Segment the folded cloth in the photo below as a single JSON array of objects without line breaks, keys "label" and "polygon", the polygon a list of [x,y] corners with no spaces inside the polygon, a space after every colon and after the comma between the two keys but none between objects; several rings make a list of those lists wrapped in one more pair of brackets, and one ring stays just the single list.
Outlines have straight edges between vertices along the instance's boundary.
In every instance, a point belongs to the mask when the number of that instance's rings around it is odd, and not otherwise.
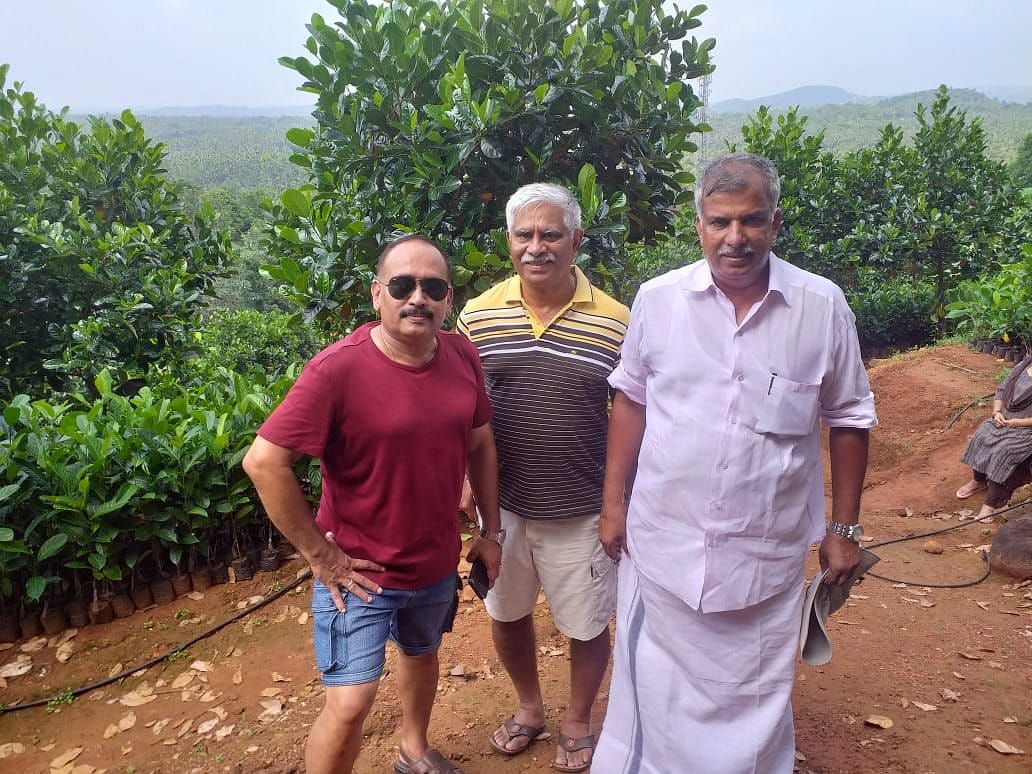
[{"label": "folded cloth", "polygon": [[816,666],[825,664],[832,659],[832,647],[826,627],[828,617],[841,608],[849,597],[851,589],[859,580],[880,558],[870,550],[860,548],[860,561],[847,582],[842,585],[829,586],[823,582],[828,570],[820,572],[811,580],[804,598],[801,621],[800,642],[800,656],[804,663]]}]

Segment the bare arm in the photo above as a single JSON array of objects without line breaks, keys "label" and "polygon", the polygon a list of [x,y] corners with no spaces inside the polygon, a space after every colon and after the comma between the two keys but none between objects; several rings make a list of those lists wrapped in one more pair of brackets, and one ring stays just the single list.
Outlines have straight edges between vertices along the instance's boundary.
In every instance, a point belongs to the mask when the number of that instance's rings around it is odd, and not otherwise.
[{"label": "bare arm", "polygon": [[[498,482],[498,459],[493,435],[490,425],[485,423],[471,431],[467,463],[468,477],[482,520],[483,529],[489,532],[498,532],[501,528],[499,509]],[[489,582],[492,586],[499,572],[501,560],[501,546],[494,541],[478,537],[474,542],[468,554],[469,561],[480,557],[487,566]]]},{"label": "bare arm", "polygon": [[615,560],[619,559],[622,551],[626,550],[626,525],[627,507],[636,472],[638,457],[645,430],[645,406],[634,402],[618,390],[614,396],[608,427],[606,466],[603,488],[603,500],[599,529],[600,539],[608,555]]},{"label": "bare arm", "polygon": [[[829,430],[829,450],[831,465],[832,489],[832,508],[831,519],[837,523],[849,525],[858,523],[861,497],[868,459],[869,430],[864,428],[834,427]],[[820,545],[820,559],[822,568],[830,570],[824,582],[831,585],[839,585],[846,582],[859,561],[859,548],[855,543],[829,531]]]},{"label": "bare arm", "polygon": [[304,495],[293,469],[294,464],[302,455],[257,436],[243,461],[243,468],[254,484],[264,508],[277,529],[299,550],[312,567],[313,575],[327,586],[339,610],[344,611],[344,602],[339,590],[342,585],[369,602],[368,591],[380,593],[382,588],[355,570],[383,570],[382,566],[368,560],[349,557],[316,526],[311,508]]}]

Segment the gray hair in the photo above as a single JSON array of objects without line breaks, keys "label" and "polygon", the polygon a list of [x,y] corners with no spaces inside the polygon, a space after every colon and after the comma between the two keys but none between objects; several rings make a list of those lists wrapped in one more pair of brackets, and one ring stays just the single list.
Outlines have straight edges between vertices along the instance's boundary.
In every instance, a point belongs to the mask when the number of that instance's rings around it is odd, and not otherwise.
[{"label": "gray hair", "polygon": [[717,193],[734,193],[742,190],[750,184],[745,173],[756,170],[765,178],[766,198],[772,214],[777,209],[781,190],[780,179],[775,165],[764,157],[749,153],[731,153],[713,159],[702,170],[695,191],[695,208],[697,216],[701,216],[703,199]]},{"label": "gray hair", "polygon": [[579,203],[569,190],[561,186],[548,183],[532,183],[520,187],[508,200],[506,206],[506,229],[511,232],[516,218],[523,212],[532,206],[542,204],[554,205],[562,209],[564,225],[572,232],[581,228],[582,213]]}]

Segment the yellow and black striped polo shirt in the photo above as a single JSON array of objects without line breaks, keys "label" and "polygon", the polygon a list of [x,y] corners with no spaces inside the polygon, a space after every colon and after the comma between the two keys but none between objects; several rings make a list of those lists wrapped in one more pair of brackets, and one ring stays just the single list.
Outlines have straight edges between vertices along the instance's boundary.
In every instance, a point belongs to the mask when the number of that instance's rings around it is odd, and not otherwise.
[{"label": "yellow and black striped polo shirt", "polygon": [[492,424],[499,455],[501,506],[527,518],[567,518],[600,512],[608,416],[609,387],[606,380],[619,360],[619,352],[629,319],[629,309],[590,284],[585,275],[575,267],[576,287],[572,301],[545,327],[523,305],[519,276],[502,282],[467,303],[459,317],[458,328],[479,348],[487,390],[495,412]]}]

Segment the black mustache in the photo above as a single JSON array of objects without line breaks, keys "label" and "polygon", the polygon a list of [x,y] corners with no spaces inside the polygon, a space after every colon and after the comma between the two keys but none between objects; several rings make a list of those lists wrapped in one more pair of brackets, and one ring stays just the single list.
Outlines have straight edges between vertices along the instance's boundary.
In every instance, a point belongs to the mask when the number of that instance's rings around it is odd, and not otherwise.
[{"label": "black mustache", "polygon": [[417,308],[405,308],[400,313],[400,318],[406,318],[411,316],[416,317],[420,317],[428,319],[432,318],[433,315],[429,309],[416,307]]}]

